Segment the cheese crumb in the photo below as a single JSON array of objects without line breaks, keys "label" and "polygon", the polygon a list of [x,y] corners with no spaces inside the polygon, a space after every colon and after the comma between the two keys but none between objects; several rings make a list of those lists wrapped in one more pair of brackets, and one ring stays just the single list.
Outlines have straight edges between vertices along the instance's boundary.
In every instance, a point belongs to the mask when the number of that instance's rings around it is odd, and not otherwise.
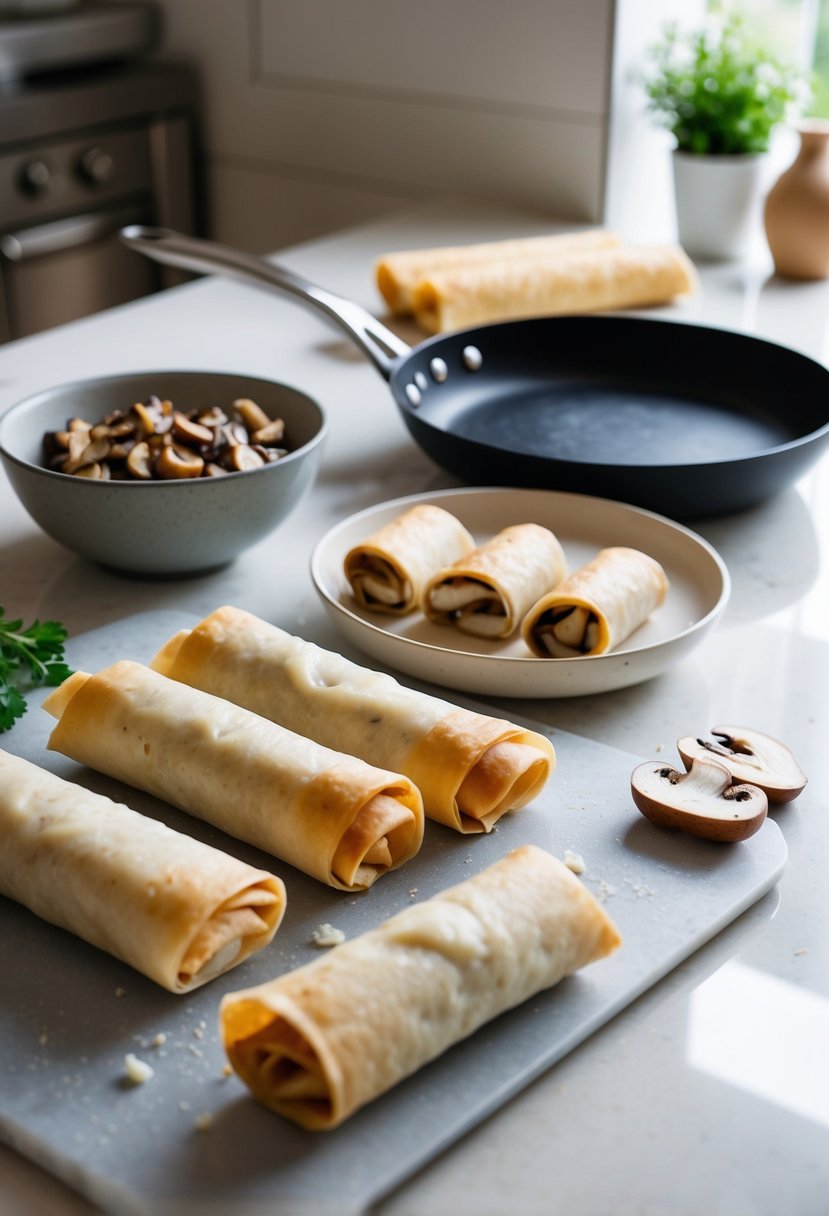
[{"label": "cheese crumb", "polygon": [[143,1084],[154,1076],[154,1069],[148,1064],[140,1059],[134,1053],[128,1053],[124,1059],[124,1066],[126,1075],[130,1082],[135,1085]]},{"label": "cheese crumb", "polygon": [[195,1118],[194,1123],[196,1130],[203,1132],[209,1130],[213,1123],[213,1115],[207,1111],[202,1112]]},{"label": "cheese crumb", "polygon": [[118,987],[115,991],[116,998],[120,998],[124,996],[126,991],[123,987]]},{"label": "cheese crumb", "polygon": [[576,875],[582,875],[585,871],[586,865],[582,856],[574,851],[567,849],[564,855],[564,865]]},{"label": "cheese crumb", "polygon": [[155,1047],[161,1047],[167,1042],[167,1035],[163,1032],[159,1032],[151,1042],[150,1046]]},{"label": "cheese crumb", "polygon": [[316,927],[313,931],[311,939],[313,945],[322,948],[332,947],[343,943],[346,939],[344,932],[328,923],[322,923]]},{"label": "cheese crumb", "polygon": [[232,1067],[229,1063],[225,1063],[222,1070],[222,1077],[229,1077],[232,1075],[233,1071]]}]

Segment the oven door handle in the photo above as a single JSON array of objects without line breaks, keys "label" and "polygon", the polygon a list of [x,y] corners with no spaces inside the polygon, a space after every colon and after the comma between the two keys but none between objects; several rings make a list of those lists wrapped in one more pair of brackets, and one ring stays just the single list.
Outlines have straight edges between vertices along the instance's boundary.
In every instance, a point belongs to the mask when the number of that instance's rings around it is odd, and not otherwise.
[{"label": "oven door handle", "polygon": [[132,207],[114,210],[100,211],[50,222],[3,235],[0,239],[0,251],[9,261],[20,263],[38,257],[74,249],[112,235],[125,225],[135,220],[136,208]]}]

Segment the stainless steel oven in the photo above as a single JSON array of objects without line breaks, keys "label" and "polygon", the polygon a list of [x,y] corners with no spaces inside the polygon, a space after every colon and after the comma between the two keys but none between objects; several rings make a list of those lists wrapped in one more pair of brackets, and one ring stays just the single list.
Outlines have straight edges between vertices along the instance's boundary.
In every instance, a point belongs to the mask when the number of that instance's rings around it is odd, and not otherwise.
[{"label": "stainless steel oven", "polygon": [[130,223],[155,223],[195,230],[194,150],[196,107],[196,86],[186,66],[149,62],[113,65],[30,80],[0,94],[0,341],[22,337],[149,293],[181,279],[180,272],[162,270],[124,247],[116,236],[119,228]]}]

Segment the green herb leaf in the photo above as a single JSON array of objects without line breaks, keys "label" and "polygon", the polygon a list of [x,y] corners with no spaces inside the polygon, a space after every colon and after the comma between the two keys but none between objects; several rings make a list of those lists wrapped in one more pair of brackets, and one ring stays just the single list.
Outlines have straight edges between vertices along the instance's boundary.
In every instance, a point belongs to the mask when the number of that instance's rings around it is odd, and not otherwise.
[{"label": "green herb leaf", "polygon": [[756,44],[740,13],[723,14],[715,9],[703,28],[683,34],[675,23],[665,27],[662,42],[650,49],[652,70],[643,81],[650,111],[675,135],[678,150],[696,154],[743,155],[766,152],[774,128],[808,103],[809,85],[800,69],[777,58],[769,49]]},{"label": "green herb leaf", "polygon": [[23,676],[31,685],[57,686],[73,673],[65,663],[63,645],[68,635],[63,625],[55,621],[36,621],[24,630],[22,619],[4,620],[4,608],[0,605],[0,733],[9,729],[26,710],[26,703],[21,693],[19,685]]}]

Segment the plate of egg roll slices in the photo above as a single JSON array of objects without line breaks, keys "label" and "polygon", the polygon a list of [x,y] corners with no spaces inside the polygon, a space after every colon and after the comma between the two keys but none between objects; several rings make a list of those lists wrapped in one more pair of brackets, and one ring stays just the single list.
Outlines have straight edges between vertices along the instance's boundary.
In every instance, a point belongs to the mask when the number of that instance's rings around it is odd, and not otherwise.
[{"label": "plate of egg roll slices", "polygon": [[423,680],[462,691],[497,696],[547,698],[588,695],[626,687],[654,677],[689,655],[721,617],[730,595],[730,578],[722,558],[706,540],[686,527],[647,510],[581,494],[506,488],[471,488],[408,496],[374,506],[345,519],[322,538],[312,555],[311,578],[325,606],[348,640],[375,660]]}]

